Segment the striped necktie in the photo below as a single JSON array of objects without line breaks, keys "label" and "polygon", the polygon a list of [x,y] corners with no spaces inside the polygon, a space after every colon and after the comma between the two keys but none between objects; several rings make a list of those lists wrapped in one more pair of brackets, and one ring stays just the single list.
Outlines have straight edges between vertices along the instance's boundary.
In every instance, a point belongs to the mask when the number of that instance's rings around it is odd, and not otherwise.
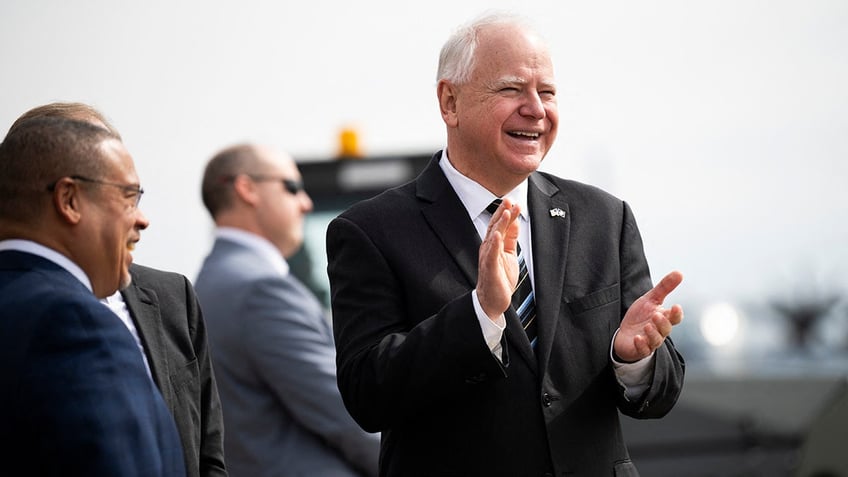
[{"label": "striped necktie", "polygon": [[[512,306],[518,317],[527,335],[532,347],[535,347],[537,340],[536,319],[536,311],[534,293],[523,253],[519,244],[518,248],[518,254],[519,274],[517,284],[512,295]],[[490,214],[494,214],[501,202],[501,199],[495,199],[486,209]]]}]

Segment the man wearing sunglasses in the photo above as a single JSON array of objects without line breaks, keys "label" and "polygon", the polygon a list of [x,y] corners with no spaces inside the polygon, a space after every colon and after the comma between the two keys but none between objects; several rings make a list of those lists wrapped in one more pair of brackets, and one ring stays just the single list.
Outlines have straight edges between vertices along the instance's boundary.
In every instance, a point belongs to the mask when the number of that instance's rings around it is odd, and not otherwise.
[{"label": "man wearing sunglasses", "polygon": [[208,326],[211,351],[224,413],[226,457],[230,477],[267,475],[376,476],[380,437],[362,431],[345,410],[336,382],[335,351],[330,324],[322,307],[309,290],[290,273],[286,260],[302,246],[305,215],[312,210],[312,202],[303,188],[298,168],[290,157],[267,147],[246,144],[230,147],[216,154],[206,166],[202,184],[202,199],[216,225],[214,245],[194,283]]},{"label": "man wearing sunglasses", "polygon": [[131,156],[115,133],[87,122],[52,117],[24,120],[9,132],[0,147],[0,337],[0,441],[4,475],[75,476],[185,476],[182,452],[175,424],[161,396],[146,373],[140,354],[125,327],[98,300],[129,286],[132,251],[148,221],[137,205],[142,192]]}]

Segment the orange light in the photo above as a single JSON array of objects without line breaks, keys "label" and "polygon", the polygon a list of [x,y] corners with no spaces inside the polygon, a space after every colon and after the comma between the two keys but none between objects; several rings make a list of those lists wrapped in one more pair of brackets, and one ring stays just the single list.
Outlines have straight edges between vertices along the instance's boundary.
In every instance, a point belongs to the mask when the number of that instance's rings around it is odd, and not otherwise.
[{"label": "orange light", "polygon": [[344,127],[339,134],[339,147],[338,158],[362,158],[363,154],[360,148],[358,131],[352,127]]}]

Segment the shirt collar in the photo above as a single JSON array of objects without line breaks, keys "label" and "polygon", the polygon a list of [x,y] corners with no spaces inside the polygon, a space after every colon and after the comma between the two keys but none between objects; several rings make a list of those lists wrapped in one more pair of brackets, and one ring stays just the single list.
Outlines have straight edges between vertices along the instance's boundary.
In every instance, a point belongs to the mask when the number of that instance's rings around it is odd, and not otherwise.
[{"label": "shirt collar", "polygon": [[215,231],[216,238],[222,238],[239,244],[253,251],[261,256],[266,261],[284,276],[289,273],[289,266],[285,259],[276,247],[268,240],[256,234],[240,229],[232,227],[217,227]]},{"label": "shirt collar", "polygon": [[[484,213],[487,206],[498,197],[478,183],[459,172],[452,164],[445,149],[442,154],[439,164],[449,183],[456,192],[472,220],[476,219],[480,214]],[[514,189],[501,198],[509,198],[513,203],[517,203],[520,207],[520,216],[529,221],[527,202],[528,179],[525,179]]]},{"label": "shirt collar", "polygon": [[88,290],[93,292],[90,280],[86,273],[76,264],[67,257],[56,251],[33,241],[20,239],[0,240],[0,251],[9,250],[13,250],[33,254],[48,260],[54,263],[69,272],[83,284]]}]

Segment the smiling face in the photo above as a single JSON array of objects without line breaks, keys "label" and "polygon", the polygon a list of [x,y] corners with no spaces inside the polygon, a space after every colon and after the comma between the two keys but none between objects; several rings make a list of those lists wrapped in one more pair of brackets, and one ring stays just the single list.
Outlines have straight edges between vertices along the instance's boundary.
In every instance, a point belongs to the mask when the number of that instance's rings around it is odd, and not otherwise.
[{"label": "smiling face", "polygon": [[442,114],[448,129],[448,153],[452,164],[462,173],[498,195],[506,194],[537,169],[555,140],[558,122],[553,69],[547,48],[539,37],[517,25],[499,24],[484,27],[479,33],[473,68],[470,79],[467,83],[457,85],[443,79],[439,84],[439,97]]},{"label": "smiling face", "polygon": [[130,155],[119,140],[109,140],[101,143],[100,148],[105,159],[102,177],[91,178],[91,182],[80,181],[87,200],[84,219],[89,240],[87,246],[91,265],[87,271],[96,296],[101,297],[109,296],[117,290],[125,288],[130,284],[131,278],[129,272],[135,243],[140,240],[140,231],[148,227],[149,223],[137,206],[139,181]]}]

